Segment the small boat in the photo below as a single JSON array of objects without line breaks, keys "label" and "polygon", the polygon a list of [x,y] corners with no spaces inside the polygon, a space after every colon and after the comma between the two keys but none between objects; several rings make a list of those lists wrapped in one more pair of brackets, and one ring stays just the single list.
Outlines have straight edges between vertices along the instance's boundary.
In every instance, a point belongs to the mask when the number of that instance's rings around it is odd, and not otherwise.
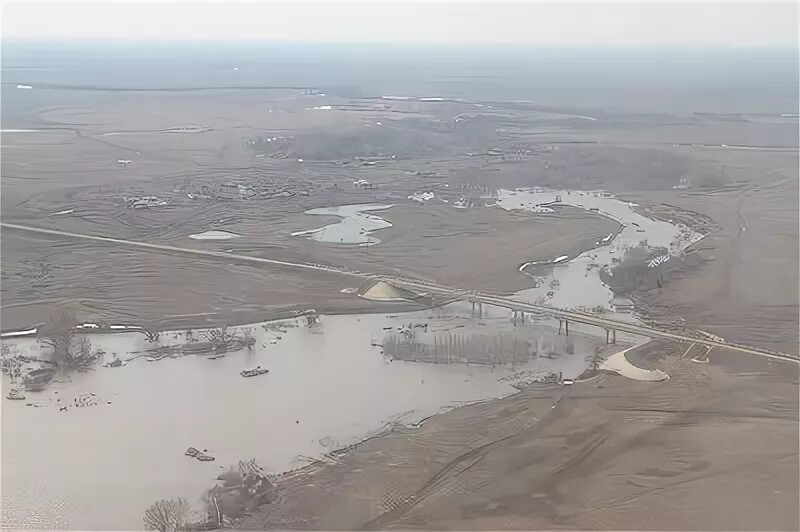
[{"label": "small boat", "polygon": [[6,397],[10,400],[25,400],[25,396],[22,389],[20,388],[14,388],[9,391]]},{"label": "small boat", "polygon": [[196,449],[197,448],[189,447],[185,452],[186,457],[187,456],[196,457],[201,452]]},{"label": "small boat", "polygon": [[261,369],[259,366],[254,369],[246,370],[242,370],[239,374],[243,377],[251,377],[260,375],[265,374],[270,371],[266,369]]},{"label": "small boat", "polygon": [[210,360],[215,360],[221,358],[225,356],[224,352],[223,354],[219,354],[213,355],[206,357]]}]

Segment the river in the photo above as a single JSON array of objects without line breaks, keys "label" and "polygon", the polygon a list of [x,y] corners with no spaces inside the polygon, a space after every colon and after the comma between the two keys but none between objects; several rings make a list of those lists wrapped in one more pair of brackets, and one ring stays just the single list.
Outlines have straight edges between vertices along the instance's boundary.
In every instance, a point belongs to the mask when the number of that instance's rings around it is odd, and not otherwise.
[{"label": "river", "polygon": [[[394,422],[410,424],[448,408],[473,401],[508,395],[516,390],[500,379],[526,368],[536,370],[537,361],[521,368],[389,361],[378,346],[386,335],[412,320],[443,330],[454,326],[452,313],[432,319],[430,311],[393,316],[379,315],[322,316],[322,331],[303,325],[276,331],[261,323],[246,327],[256,334],[255,347],[215,359],[194,355],[149,362],[142,355],[117,368],[98,367],[95,371],[71,375],[69,382],[55,383],[41,393],[28,393],[25,401],[2,400],[3,455],[2,500],[5,522],[17,527],[83,529],[139,528],[144,509],[158,498],[182,496],[193,502],[210,486],[221,469],[253,456],[266,471],[277,473],[304,465],[298,456],[315,456],[357,442]],[[141,333],[89,334],[92,344],[106,351],[107,362],[117,352],[121,359],[135,357],[149,346]],[[584,352],[552,360],[542,359],[538,367],[572,376],[584,370]],[[214,462],[201,462],[183,455],[190,445],[216,458]],[[160,345],[185,342],[183,332],[169,332],[159,338]],[[37,354],[36,339],[18,339],[13,342],[26,353]],[[271,370],[265,375],[243,379],[238,372],[258,366]],[[96,406],[74,407],[75,397],[91,393]]]},{"label": "river", "polygon": [[522,291],[517,296],[527,301],[570,309],[598,311],[613,311],[614,292],[599,278],[601,270],[610,271],[616,260],[622,259],[628,249],[646,246],[661,256],[663,261],[679,254],[692,244],[704,237],[685,225],[647,218],[635,211],[635,204],[621,200],[610,194],[602,191],[578,191],[531,188],[532,189],[499,190],[497,206],[507,210],[523,210],[545,214],[560,206],[579,208],[605,216],[620,223],[621,231],[610,234],[597,242],[595,247],[574,257],[564,256],[520,265],[520,271],[538,270],[537,277],[538,287]]},{"label": "river", "polygon": [[[389,316],[381,314],[322,316],[322,328],[308,328],[302,320],[244,326],[255,335],[255,347],[214,359],[195,355],[149,362],[141,353],[150,346],[142,333],[88,334],[94,346],[128,361],[125,366],[77,374],[21,401],[2,400],[2,500],[4,525],[20,528],[105,529],[139,529],[144,509],[156,499],[181,496],[196,504],[203,490],[213,485],[218,472],[242,459],[253,458],[267,471],[277,474],[306,464],[299,456],[318,457],[326,452],[352,444],[395,423],[410,424],[455,405],[513,394],[514,375],[559,372],[572,379],[585,369],[599,339],[568,345],[550,329],[543,328],[536,341],[538,352],[557,353],[555,358],[542,357],[511,365],[438,364],[394,361],[382,354],[383,339],[412,322],[429,324],[428,341],[438,334],[441,346],[455,327],[470,346],[492,344],[488,327],[509,319],[506,309],[486,308],[483,321],[458,318],[471,315],[466,305],[456,303],[442,309]],[[545,212],[559,204],[592,210],[621,222],[622,229],[576,257],[554,257],[542,273],[536,265],[521,265],[522,270],[536,267],[539,286],[519,293],[516,297],[571,308],[611,308],[612,292],[600,281],[599,270],[608,267],[627,249],[645,243],[674,256],[702,236],[685,227],[646,218],[635,211],[632,205],[604,193],[532,189],[498,192],[499,207]],[[362,222],[381,224],[357,205],[344,208],[316,210],[320,214],[345,214],[344,222],[310,234],[320,240],[345,233],[357,241],[373,243]],[[29,354],[38,354],[40,344],[33,338],[6,340]],[[161,346],[186,342],[186,332],[172,331],[161,334]],[[216,458],[214,462],[200,462],[183,454],[190,445]],[[259,366],[271,370],[267,375],[242,378],[239,371]],[[571,337],[599,335],[595,330],[574,326]],[[75,407],[75,399],[80,395],[96,406]],[[338,228],[349,223],[358,230]]]}]

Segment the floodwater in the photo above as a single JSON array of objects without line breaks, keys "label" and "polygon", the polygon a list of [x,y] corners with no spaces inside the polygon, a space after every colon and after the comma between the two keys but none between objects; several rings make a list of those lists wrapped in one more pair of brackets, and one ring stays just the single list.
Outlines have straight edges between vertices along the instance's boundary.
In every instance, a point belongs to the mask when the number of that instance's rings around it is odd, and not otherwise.
[{"label": "floodwater", "polygon": [[[322,330],[301,325],[275,330],[264,324],[249,325],[256,338],[255,347],[216,359],[195,355],[149,362],[140,353],[149,346],[141,333],[89,334],[92,344],[105,350],[108,362],[116,352],[123,360],[140,355],[119,368],[98,367],[95,371],[72,375],[69,382],[57,383],[40,393],[28,393],[25,401],[3,400],[3,454],[2,501],[5,523],[16,528],[139,529],[144,509],[159,498],[181,496],[194,503],[224,467],[253,456],[268,472],[281,472],[303,465],[298,455],[317,457],[328,451],[354,443],[394,422],[410,424],[448,408],[473,401],[507,395],[515,391],[506,379],[526,368],[530,372],[563,371],[565,376],[578,375],[586,366],[587,348],[529,364],[496,366],[393,361],[382,355],[382,341],[404,324],[425,321],[442,336],[468,330],[464,323],[487,330],[470,319],[460,320],[438,310],[403,314],[393,317],[378,315],[322,316]],[[183,454],[190,445],[216,458],[214,462],[200,462]],[[184,333],[162,333],[160,345],[185,342]],[[239,371],[259,366],[270,370],[268,374],[250,378],[240,377]],[[93,393],[97,406],[74,407],[76,396]],[[37,339],[12,340],[23,350],[36,353]]]},{"label": "floodwater", "polygon": [[[282,472],[304,465],[301,456],[314,457],[357,442],[395,423],[410,424],[455,405],[514,393],[512,385],[561,371],[566,379],[578,376],[590,363],[602,330],[573,323],[569,339],[555,334],[552,323],[529,324],[526,333],[508,323],[509,310],[486,306],[478,319],[464,319],[471,311],[467,303],[455,303],[444,308],[392,316],[368,315],[322,316],[322,328],[309,328],[301,321],[246,326],[256,337],[255,347],[214,359],[196,355],[150,362],[141,354],[149,345],[141,333],[89,334],[94,345],[129,362],[125,366],[72,375],[68,382],[55,383],[44,392],[28,393],[25,401],[3,400],[3,458],[2,497],[5,523],[17,528],[139,529],[144,509],[157,499],[181,496],[195,503],[224,467],[252,457],[269,472]],[[623,230],[598,241],[597,247],[574,258],[554,257],[539,287],[521,292],[516,297],[571,308],[610,307],[613,296],[598,275],[627,249],[644,244],[674,256],[702,236],[685,227],[646,218],[632,210],[632,205],[602,193],[534,189],[499,192],[498,205],[506,209],[543,209],[561,196],[560,204],[595,210],[620,222]],[[391,224],[367,212],[391,207],[386,205],[353,205],[308,212],[342,217],[342,221],[304,234],[322,242],[377,243],[368,233]],[[186,342],[185,332],[164,333],[159,341],[162,346]],[[217,459],[202,463],[183,454],[190,445]],[[6,340],[35,355],[39,345],[36,339]],[[409,340],[400,329],[414,322],[429,325]],[[265,375],[244,379],[238,372],[259,366],[271,370]],[[82,395],[96,406],[75,407],[74,399]],[[382,353],[384,344],[396,358],[394,362]],[[619,343],[635,340],[618,333]]]},{"label": "floodwater", "polygon": [[225,240],[237,238],[242,235],[226,231],[215,230],[211,230],[200,233],[188,235],[190,239],[201,240]]},{"label": "floodwater", "polygon": [[[497,205],[507,210],[524,210],[541,213],[547,212],[557,205],[577,207],[608,217],[620,223],[623,227],[619,233],[609,235],[597,242],[597,246],[567,261],[562,257],[554,258],[550,261],[551,269],[545,273],[536,275],[540,286],[520,292],[518,296],[532,302],[566,308],[599,311],[613,310],[612,303],[614,295],[610,288],[603,283],[600,277],[600,270],[609,271],[616,259],[622,259],[628,249],[640,246],[663,250],[670,256],[678,255],[690,245],[701,239],[702,235],[683,225],[648,218],[636,212],[632,203],[622,201],[607,193],[600,191],[574,191],[533,188],[535,189],[499,190]],[[519,270],[525,271],[534,266],[547,265],[540,262],[523,264]]]},{"label": "floodwater", "polygon": [[336,216],[342,218],[338,222],[314,229],[292,233],[291,236],[306,236],[310,239],[322,242],[353,244],[364,246],[374,245],[381,241],[370,233],[378,230],[391,227],[391,223],[377,216],[368,213],[372,211],[384,210],[392,207],[392,205],[361,204],[324,208],[320,208],[308,210],[304,214]]}]

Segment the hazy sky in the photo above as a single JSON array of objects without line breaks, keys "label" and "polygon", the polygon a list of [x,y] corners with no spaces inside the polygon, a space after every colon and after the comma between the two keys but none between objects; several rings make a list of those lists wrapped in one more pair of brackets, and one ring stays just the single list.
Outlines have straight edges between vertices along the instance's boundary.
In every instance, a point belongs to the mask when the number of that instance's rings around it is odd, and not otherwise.
[{"label": "hazy sky", "polygon": [[501,3],[487,1],[478,3],[386,2],[354,3],[326,2],[260,2],[238,3],[180,2],[97,3],[53,2],[4,3],[2,27],[4,38],[212,39],[257,39],[289,41],[428,43],[526,43],[569,44],[602,43],[768,46],[796,47],[798,43],[797,3],[737,2],[713,3],[680,1],[623,3],[593,2],[538,2]]}]

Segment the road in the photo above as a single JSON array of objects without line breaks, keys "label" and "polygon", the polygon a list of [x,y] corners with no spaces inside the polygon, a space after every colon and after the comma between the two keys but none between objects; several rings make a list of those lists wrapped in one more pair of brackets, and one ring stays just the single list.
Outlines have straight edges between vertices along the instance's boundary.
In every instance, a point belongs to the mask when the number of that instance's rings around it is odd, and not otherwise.
[{"label": "road", "polygon": [[456,296],[473,299],[482,303],[531,313],[544,314],[560,319],[597,326],[609,330],[616,330],[652,338],[660,338],[683,342],[693,342],[712,347],[718,347],[770,358],[788,361],[800,364],[800,357],[750,346],[679,334],[650,327],[611,319],[582,312],[541,305],[486,293],[451,287],[430,281],[405,277],[374,274],[319,264],[293,262],[221,252],[203,250],[99,236],[82,234],[15,224],[0,222],[1,228],[46,235],[94,241],[149,250],[164,251],[234,261],[281,266],[332,273],[365,279],[382,280],[398,285],[417,290],[422,290],[451,297]]},{"label": "road", "polygon": [[368,277],[368,274],[320,264],[290,262],[265,258],[249,256],[232,253],[211,251],[158,244],[99,236],[89,235],[8,223],[0,222],[2,228],[34,233],[55,236],[94,241],[150,250],[164,251],[243,262],[274,265],[313,270],[331,272],[346,275],[362,277]]},{"label": "road", "polygon": [[[485,304],[538,314],[543,314],[557,318],[595,326],[605,329],[621,331],[652,338],[660,338],[683,342],[692,342],[712,347],[718,347],[760,356],[800,363],[800,357],[793,355],[750,346],[674,333],[643,325],[616,320],[583,312],[536,304],[501,296],[475,291],[470,294],[474,300]],[[465,293],[463,289],[456,289],[435,283],[403,277],[375,276],[383,280],[409,288],[448,295]]]}]

